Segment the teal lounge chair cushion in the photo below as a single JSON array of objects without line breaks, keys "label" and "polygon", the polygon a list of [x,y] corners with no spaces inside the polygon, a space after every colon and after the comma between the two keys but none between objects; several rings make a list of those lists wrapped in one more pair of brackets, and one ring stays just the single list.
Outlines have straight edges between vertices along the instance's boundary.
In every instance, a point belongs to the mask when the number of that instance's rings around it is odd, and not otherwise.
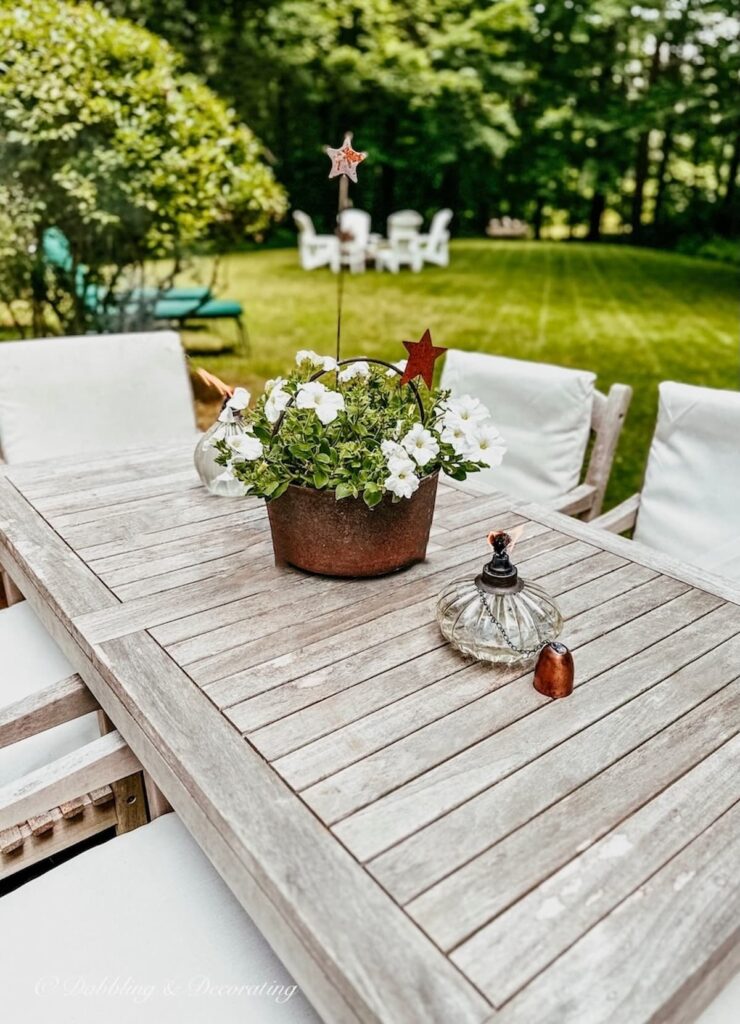
[{"label": "teal lounge chair cushion", "polygon": [[239,301],[224,299],[211,299],[201,304],[197,301],[186,301],[178,299],[163,298],[154,304],[154,318],[159,319],[183,320],[188,318],[201,319],[233,318],[242,316],[243,308]]}]

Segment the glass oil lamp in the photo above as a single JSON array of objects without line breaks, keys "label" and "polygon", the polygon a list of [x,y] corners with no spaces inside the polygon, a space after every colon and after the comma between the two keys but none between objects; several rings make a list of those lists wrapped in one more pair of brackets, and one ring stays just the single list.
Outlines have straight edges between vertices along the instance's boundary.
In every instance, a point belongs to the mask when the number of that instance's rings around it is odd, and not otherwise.
[{"label": "glass oil lamp", "polygon": [[442,591],[437,604],[437,620],[444,637],[465,655],[481,661],[505,665],[533,663],[544,646],[557,639],[563,625],[562,614],[543,588],[522,578],[511,561],[507,550],[511,542],[510,535],[498,531],[488,537],[494,551],[491,558],[477,577],[454,581]]}]

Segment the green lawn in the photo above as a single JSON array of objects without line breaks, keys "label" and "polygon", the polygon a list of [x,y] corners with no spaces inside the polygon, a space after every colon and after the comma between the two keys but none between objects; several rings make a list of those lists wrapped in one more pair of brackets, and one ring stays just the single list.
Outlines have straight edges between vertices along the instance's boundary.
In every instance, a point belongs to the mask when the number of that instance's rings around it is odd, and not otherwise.
[{"label": "green lawn", "polygon": [[[479,240],[455,242],[449,269],[426,268],[418,276],[408,272],[395,276],[373,272],[346,278],[342,355],[368,354],[396,360],[404,356],[401,339],[417,339],[428,326],[436,343],[594,370],[598,375],[598,386],[605,390],[614,381],[629,383],[635,391],[607,499],[611,505],[639,488],[655,417],[658,381],[669,379],[734,389],[740,384],[739,348],[740,272],[731,266],[649,250],[570,243],[492,242]],[[231,256],[224,260],[220,292],[244,301],[253,355],[246,360],[232,355],[193,357],[193,361],[232,382],[253,385],[286,369],[298,347],[330,354],[334,352],[336,279],[328,270],[302,272],[295,250],[273,250]]]}]

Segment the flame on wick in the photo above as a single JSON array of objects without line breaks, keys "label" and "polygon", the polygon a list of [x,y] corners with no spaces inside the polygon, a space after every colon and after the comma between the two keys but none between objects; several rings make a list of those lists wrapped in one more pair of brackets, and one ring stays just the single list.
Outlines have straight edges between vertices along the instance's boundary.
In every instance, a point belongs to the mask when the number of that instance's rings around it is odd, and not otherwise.
[{"label": "flame on wick", "polygon": [[507,534],[509,538],[508,553],[512,553],[517,543],[522,537],[525,528],[524,524],[520,524],[504,531],[505,530],[497,530],[490,532],[487,536],[487,540],[490,546],[493,546],[493,541],[495,537],[503,533]]},{"label": "flame on wick", "polygon": [[202,368],[198,368],[197,373],[208,386],[215,388],[222,397],[231,397],[233,393],[234,389],[221,380],[221,379]]}]

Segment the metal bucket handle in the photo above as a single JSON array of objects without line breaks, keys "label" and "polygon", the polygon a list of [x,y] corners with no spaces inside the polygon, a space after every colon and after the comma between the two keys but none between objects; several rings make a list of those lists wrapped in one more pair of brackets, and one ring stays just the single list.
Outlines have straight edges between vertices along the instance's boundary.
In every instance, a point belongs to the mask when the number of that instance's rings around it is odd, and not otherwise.
[{"label": "metal bucket handle", "polygon": [[[393,370],[402,377],[404,372],[392,363],[378,358],[362,357],[354,357],[341,360],[337,363],[337,368],[359,362],[371,363],[383,366]],[[412,390],[419,412],[421,423],[425,426],[426,416],[422,400],[417,386],[413,380],[408,380],[408,385]],[[273,427],[272,436],[276,435],[280,428],[287,412],[294,403],[296,396],[293,394]],[[309,382],[315,381],[326,373],[335,372],[334,368],[329,370],[320,369],[309,378]]]}]

